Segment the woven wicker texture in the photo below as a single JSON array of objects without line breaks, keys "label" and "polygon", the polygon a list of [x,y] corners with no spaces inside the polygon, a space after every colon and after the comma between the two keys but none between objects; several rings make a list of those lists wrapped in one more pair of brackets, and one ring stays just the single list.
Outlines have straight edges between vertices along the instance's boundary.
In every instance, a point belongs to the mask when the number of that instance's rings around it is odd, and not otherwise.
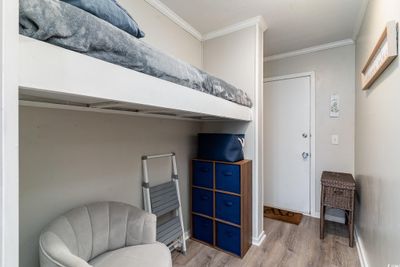
[{"label": "woven wicker texture", "polygon": [[321,181],[322,185],[327,186],[331,186],[344,189],[352,189],[354,190],[356,186],[355,181],[352,175],[348,173],[331,172],[325,171],[322,174]]},{"label": "woven wicker texture", "polygon": [[346,219],[349,229],[349,244],[352,248],[354,241],[354,206],[355,190],[356,184],[354,179],[352,175],[348,173],[329,172],[323,171],[321,179],[321,206],[320,229],[320,238],[323,239],[324,237],[324,233],[325,215],[326,207],[342,209],[345,210],[346,215]]}]

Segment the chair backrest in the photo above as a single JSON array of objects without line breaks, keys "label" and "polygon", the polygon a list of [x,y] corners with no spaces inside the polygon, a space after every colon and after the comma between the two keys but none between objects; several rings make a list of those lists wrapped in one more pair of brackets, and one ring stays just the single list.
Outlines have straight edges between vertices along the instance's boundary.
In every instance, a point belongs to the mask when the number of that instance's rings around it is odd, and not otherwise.
[{"label": "chair backrest", "polygon": [[126,204],[114,202],[100,202],[73,209],[62,216],[58,218],[45,228],[40,237],[40,249],[42,254],[61,253],[58,251],[66,251],[66,247],[71,254],[72,254],[87,262],[99,255],[108,251],[128,246],[139,245],[142,241],[142,233],[145,217],[138,215],[144,212],[136,207]]}]

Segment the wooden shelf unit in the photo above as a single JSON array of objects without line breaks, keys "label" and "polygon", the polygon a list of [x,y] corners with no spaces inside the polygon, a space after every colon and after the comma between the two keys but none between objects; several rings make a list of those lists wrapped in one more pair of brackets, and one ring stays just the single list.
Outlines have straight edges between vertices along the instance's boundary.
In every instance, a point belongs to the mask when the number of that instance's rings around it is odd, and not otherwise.
[{"label": "wooden shelf unit", "polygon": [[192,214],[191,219],[192,239],[215,248],[236,256],[243,257],[251,246],[252,242],[252,160],[244,160],[237,162],[227,162],[193,159],[191,166],[191,201],[190,205]]}]

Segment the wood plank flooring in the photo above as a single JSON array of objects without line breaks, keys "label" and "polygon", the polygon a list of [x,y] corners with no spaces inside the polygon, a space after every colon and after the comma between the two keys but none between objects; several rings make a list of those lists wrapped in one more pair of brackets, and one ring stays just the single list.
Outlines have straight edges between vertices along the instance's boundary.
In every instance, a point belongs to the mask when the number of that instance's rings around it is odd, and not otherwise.
[{"label": "wood plank flooring", "polygon": [[266,267],[359,267],[360,265],[356,247],[350,248],[348,244],[347,230],[345,225],[331,222],[326,222],[325,240],[319,240],[319,220],[314,218],[304,216],[299,226],[265,218],[264,219],[264,226],[266,238],[260,247],[252,246],[246,255],[243,259],[238,258],[191,240],[188,241],[188,251],[186,256],[175,252],[172,254],[174,267],[179,267],[183,266],[192,267],[200,267],[204,266],[213,267],[231,266]]}]

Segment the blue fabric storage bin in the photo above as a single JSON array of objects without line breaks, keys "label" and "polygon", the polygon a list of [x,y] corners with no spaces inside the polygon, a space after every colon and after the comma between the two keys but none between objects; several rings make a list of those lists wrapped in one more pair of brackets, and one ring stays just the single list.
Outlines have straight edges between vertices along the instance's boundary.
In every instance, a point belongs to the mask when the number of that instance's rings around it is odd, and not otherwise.
[{"label": "blue fabric storage bin", "polygon": [[234,162],[239,161],[244,159],[243,149],[244,143],[244,134],[225,134],[203,133],[199,133],[198,136],[198,158],[201,159],[213,160],[217,161]]},{"label": "blue fabric storage bin", "polygon": [[213,227],[213,221],[210,219],[195,215],[193,215],[193,222],[192,220],[193,226],[193,237],[204,242],[211,244],[213,244]]},{"label": "blue fabric storage bin", "polygon": [[209,162],[197,161],[193,161],[193,185],[212,189],[214,181],[213,180],[213,163]]},{"label": "blue fabric storage bin", "polygon": [[241,240],[240,228],[239,228],[229,225],[223,223],[217,222],[217,228],[216,226],[217,236],[216,245],[220,248],[235,254],[239,256],[241,256],[241,244],[240,240]]},{"label": "blue fabric storage bin", "polygon": [[224,191],[231,192],[239,194],[241,193],[240,178],[240,169],[239,165],[226,164],[222,163],[216,163],[215,171],[216,175],[216,189]]},{"label": "blue fabric storage bin", "polygon": [[192,211],[194,212],[203,214],[212,217],[213,215],[213,207],[214,203],[213,192],[211,191],[197,188],[193,188],[192,191]]},{"label": "blue fabric storage bin", "polygon": [[239,225],[241,224],[241,198],[237,196],[221,193],[217,192],[215,195],[216,200],[214,201],[216,202],[215,207],[216,218],[233,223]]}]

